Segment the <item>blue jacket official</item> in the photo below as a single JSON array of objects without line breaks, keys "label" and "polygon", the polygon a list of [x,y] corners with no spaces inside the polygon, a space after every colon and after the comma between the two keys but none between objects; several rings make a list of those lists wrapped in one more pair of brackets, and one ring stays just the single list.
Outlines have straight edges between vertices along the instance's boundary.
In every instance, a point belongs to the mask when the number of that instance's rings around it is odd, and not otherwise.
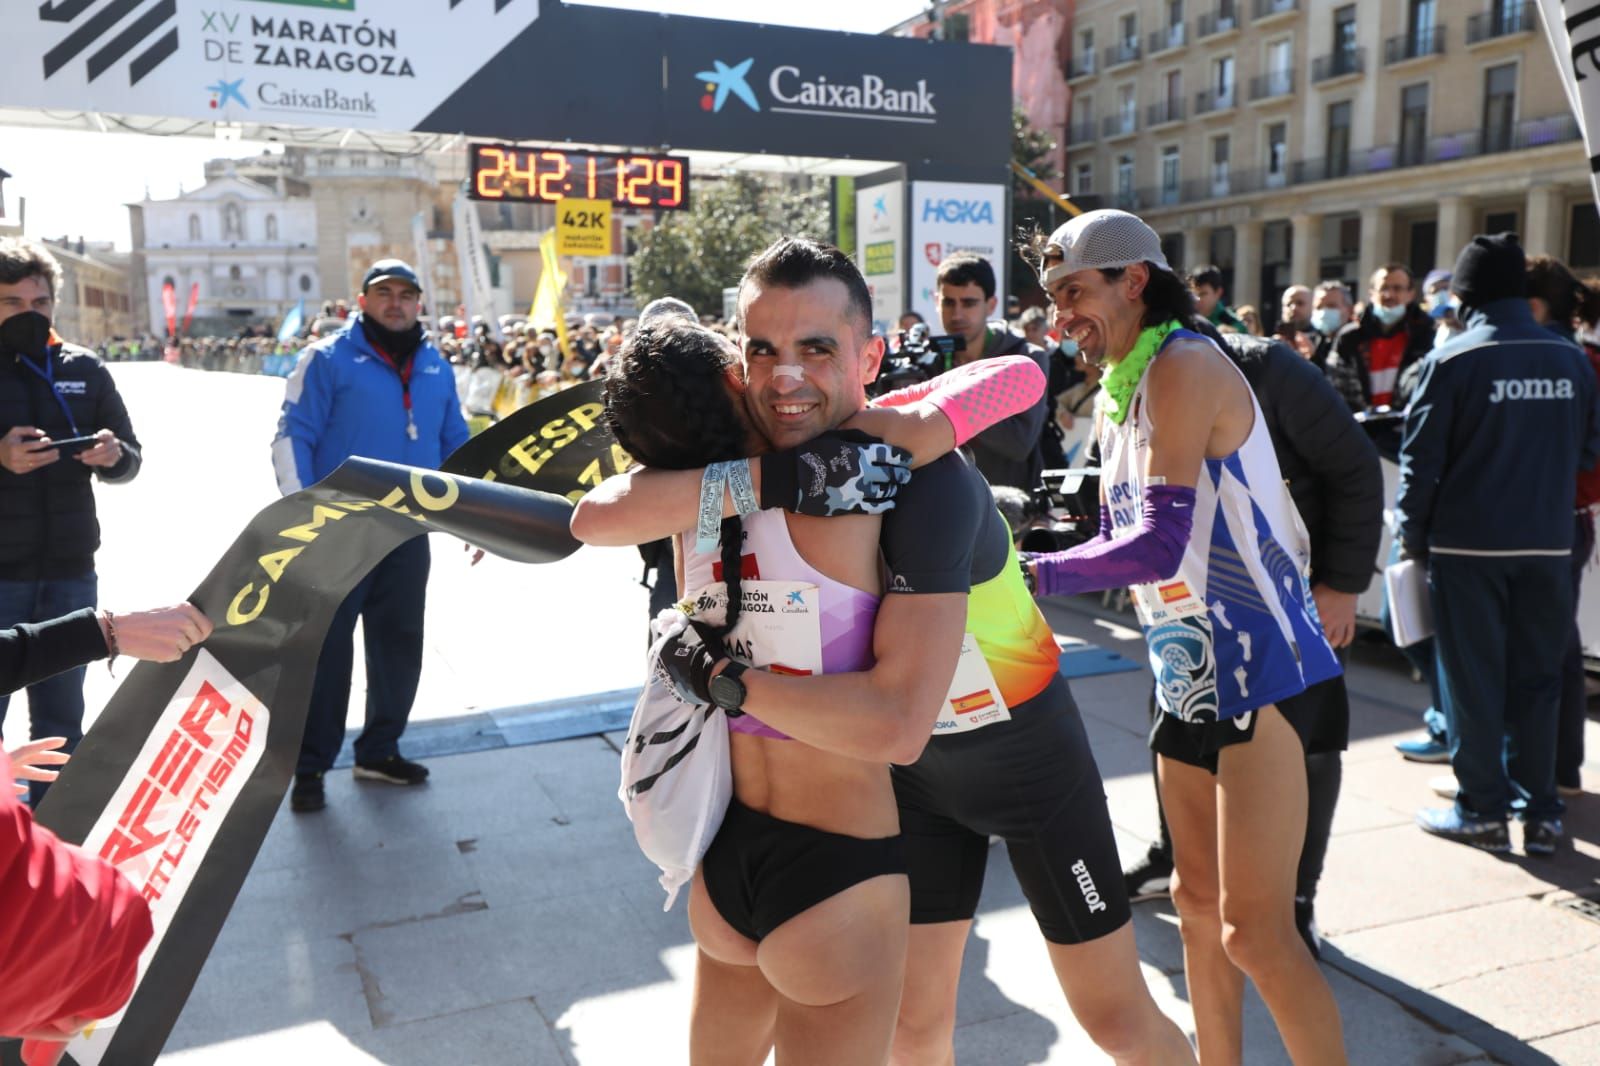
[{"label": "blue jacket official", "polygon": [[[435,469],[471,436],[458,401],[453,370],[432,341],[424,341],[411,358],[409,383],[411,404],[408,416],[401,374],[369,343],[358,314],[339,332],[305,349],[288,380],[284,406],[272,452],[279,488],[286,495],[322,480],[351,455]],[[414,420],[415,438],[407,430]]]}]

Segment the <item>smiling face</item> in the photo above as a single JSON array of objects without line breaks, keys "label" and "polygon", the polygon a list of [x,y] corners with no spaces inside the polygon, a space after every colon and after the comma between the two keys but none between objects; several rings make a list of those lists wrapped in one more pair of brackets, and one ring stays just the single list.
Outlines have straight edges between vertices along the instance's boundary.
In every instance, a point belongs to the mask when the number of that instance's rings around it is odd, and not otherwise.
[{"label": "smiling face", "polygon": [[[1080,270],[1054,281],[1047,289],[1055,309],[1057,327],[1076,341],[1083,356],[1092,363],[1117,363],[1130,351],[1140,332],[1145,308],[1140,298],[1149,279],[1149,269],[1143,262],[1128,266],[1115,280],[1107,279],[1099,269]],[[1053,264],[1048,258],[1044,263],[1047,268]]]},{"label": "smiling face", "polygon": [[[740,318],[742,325],[746,410],[756,427],[776,449],[790,448],[837,426],[865,405],[865,386],[876,378],[883,353],[883,342],[871,334],[869,325],[851,306],[849,288],[834,278],[822,277],[799,287],[764,286],[749,280],[741,291]],[[792,371],[776,372],[781,367],[794,367],[803,372],[797,378]]]}]

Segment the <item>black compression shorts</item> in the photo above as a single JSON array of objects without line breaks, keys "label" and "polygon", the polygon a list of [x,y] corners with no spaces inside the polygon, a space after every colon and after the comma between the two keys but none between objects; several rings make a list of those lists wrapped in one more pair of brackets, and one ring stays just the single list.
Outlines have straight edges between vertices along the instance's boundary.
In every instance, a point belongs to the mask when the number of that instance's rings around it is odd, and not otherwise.
[{"label": "black compression shorts", "polygon": [[[1156,754],[1217,774],[1220,751],[1227,746],[1249,742],[1253,737],[1259,712],[1248,713],[1215,722],[1185,722],[1169,714],[1157,713],[1149,737],[1149,746]],[[1295,695],[1278,700],[1274,705],[1295,730],[1307,755],[1341,751],[1347,747],[1349,726],[1349,704],[1343,674],[1318,683]]]},{"label": "black compression shorts", "polygon": [[747,938],[759,942],[785,922],[825,900],[875,876],[907,872],[901,837],[860,838],[838,834],[775,818],[731,799],[721,827],[702,860],[701,873],[710,901],[729,926]]},{"label": "black compression shorts", "polygon": [[1069,945],[1093,940],[1119,929],[1131,916],[1101,779],[1067,681],[1058,675],[1041,694],[1011,709],[1012,720],[965,733],[933,737],[915,765],[892,768],[910,874],[913,925],[970,919],[977,913],[991,834],[1004,838],[1015,874],[1046,940]]}]

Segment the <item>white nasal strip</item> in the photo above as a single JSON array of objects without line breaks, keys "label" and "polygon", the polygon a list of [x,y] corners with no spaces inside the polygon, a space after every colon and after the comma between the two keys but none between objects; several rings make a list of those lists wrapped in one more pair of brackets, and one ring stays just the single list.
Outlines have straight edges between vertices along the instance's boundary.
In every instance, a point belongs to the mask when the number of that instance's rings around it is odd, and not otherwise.
[{"label": "white nasal strip", "polygon": [[968,632],[963,639],[960,657],[950,689],[933,728],[933,736],[945,735],[975,730],[999,722],[1012,720],[1007,705],[974,636]]}]

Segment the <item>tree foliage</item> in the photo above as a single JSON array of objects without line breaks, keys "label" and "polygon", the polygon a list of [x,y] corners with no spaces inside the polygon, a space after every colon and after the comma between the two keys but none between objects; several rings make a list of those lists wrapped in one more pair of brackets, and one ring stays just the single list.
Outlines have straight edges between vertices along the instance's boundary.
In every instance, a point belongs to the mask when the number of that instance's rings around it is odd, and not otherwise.
[{"label": "tree foliage", "polygon": [[1012,119],[1012,159],[1047,184],[1059,176],[1054,157],[1058,147],[1056,139],[1047,131],[1033,127],[1026,113],[1020,106],[1014,105]]},{"label": "tree foliage", "polygon": [[640,305],[666,295],[684,300],[703,313],[720,314],[722,289],[736,285],[749,259],[778,236],[792,233],[828,238],[828,201],[825,182],[806,190],[791,191],[774,182],[749,174],[739,174],[698,184],[690,210],[668,214],[664,220],[640,236],[632,261],[633,295]]}]

